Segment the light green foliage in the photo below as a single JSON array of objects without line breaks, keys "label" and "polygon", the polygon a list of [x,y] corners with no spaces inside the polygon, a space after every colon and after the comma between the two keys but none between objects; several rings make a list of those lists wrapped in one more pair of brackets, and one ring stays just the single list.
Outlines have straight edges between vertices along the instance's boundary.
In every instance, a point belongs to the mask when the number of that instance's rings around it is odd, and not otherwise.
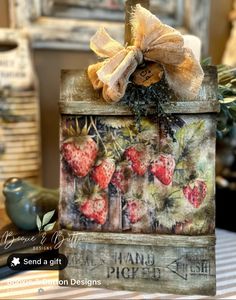
[{"label": "light green foliage", "polygon": [[50,211],[45,214],[44,215],[41,221],[40,217],[37,214],[36,219],[36,221],[37,227],[39,231],[49,231],[53,229],[55,224],[56,224],[56,222],[50,223],[49,223],[53,216],[55,212],[55,210],[51,210],[53,211]]}]

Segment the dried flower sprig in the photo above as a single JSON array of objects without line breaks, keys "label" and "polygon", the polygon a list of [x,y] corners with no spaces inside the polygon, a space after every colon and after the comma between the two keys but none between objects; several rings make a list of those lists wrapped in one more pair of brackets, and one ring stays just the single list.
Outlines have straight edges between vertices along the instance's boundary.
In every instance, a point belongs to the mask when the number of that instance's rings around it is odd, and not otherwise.
[{"label": "dried flower sprig", "polygon": [[157,121],[161,126],[165,135],[169,135],[175,141],[174,134],[173,125],[176,126],[181,127],[184,125],[184,121],[179,117],[175,115],[168,113],[164,112],[163,104],[170,103],[175,98],[173,91],[169,87],[164,77],[158,82],[147,87],[135,84],[134,82],[129,83],[126,93],[122,100],[123,103],[127,104],[135,115],[135,121],[139,130],[141,130],[141,117],[145,117],[152,111]]}]

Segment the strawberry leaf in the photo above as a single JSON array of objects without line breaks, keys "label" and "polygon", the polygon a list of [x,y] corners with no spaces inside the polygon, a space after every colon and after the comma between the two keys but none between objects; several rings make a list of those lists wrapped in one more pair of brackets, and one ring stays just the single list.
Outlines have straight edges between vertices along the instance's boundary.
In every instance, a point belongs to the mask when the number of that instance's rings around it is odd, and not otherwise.
[{"label": "strawberry leaf", "polygon": [[196,150],[198,145],[202,143],[204,143],[203,142],[205,138],[205,121],[203,120],[199,122],[195,122],[186,125],[177,131],[175,137],[177,141],[176,146],[177,159],[176,160],[176,168],[183,168],[184,166],[184,162],[187,161],[191,161],[191,160],[194,154],[195,161],[199,153]]},{"label": "strawberry leaf", "polygon": [[184,224],[185,221],[189,216],[190,211],[191,207],[187,205],[182,193],[181,189],[177,190],[176,188],[171,188],[165,191],[167,192],[160,196],[156,207],[157,211],[157,217],[159,224],[171,230],[173,226],[180,222]]}]

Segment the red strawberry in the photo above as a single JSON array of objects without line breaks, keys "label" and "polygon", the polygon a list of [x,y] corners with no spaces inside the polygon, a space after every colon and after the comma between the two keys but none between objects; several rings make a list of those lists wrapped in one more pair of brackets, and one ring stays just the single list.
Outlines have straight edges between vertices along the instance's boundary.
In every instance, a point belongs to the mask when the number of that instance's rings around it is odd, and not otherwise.
[{"label": "red strawberry", "polygon": [[99,185],[101,189],[106,189],[108,186],[111,180],[113,174],[115,170],[115,163],[113,159],[109,158],[105,158],[98,166],[95,166],[92,172],[91,176],[94,181]]},{"label": "red strawberry", "polygon": [[189,185],[183,187],[183,192],[186,199],[196,208],[197,208],[201,205],[203,201],[206,196],[207,191],[207,187],[206,183],[202,180],[200,179],[196,179],[192,187]]},{"label": "red strawberry", "polygon": [[132,224],[136,223],[141,220],[144,214],[143,209],[143,207],[141,201],[137,200],[128,200],[127,205],[128,218],[131,224],[132,222]]},{"label": "red strawberry", "polygon": [[111,180],[111,183],[119,190],[123,193],[126,193],[128,190],[131,179],[131,170],[130,166],[127,165],[127,163],[122,163],[124,164],[119,165],[116,169]]},{"label": "red strawberry", "polygon": [[151,164],[151,168],[150,170],[153,175],[162,183],[165,185],[170,185],[168,184],[172,183],[172,178],[174,173],[175,165],[175,161],[172,155],[168,155],[162,154]]},{"label": "red strawberry", "polygon": [[108,210],[108,199],[106,194],[97,195],[97,194],[91,196],[87,199],[83,201],[80,207],[80,211],[84,214],[84,216],[91,220],[93,220],[97,223],[102,225],[105,224],[107,218]]},{"label": "red strawberry", "polygon": [[80,136],[82,137],[78,137],[70,138],[63,143],[61,149],[62,154],[64,158],[73,171],[76,176],[82,177],[86,176],[94,164],[98,152],[98,148],[96,143],[91,137],[87,136]]},{"label": "red strawberry", "polygon": [[149,157],[146,152],[144,148],[132,146],[125,150],[125,156],[130,162],[131,160],[131,165],[134,172],[139,175],[142,176],[145,174],[148,168],[149,162]]}]

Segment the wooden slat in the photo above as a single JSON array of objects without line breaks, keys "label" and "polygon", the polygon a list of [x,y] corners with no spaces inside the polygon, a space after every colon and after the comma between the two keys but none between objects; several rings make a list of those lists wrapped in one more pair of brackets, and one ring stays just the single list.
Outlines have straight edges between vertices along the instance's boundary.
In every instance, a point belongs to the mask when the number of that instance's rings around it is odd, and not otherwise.
[{"label": "wooden slat", "polygon": [[34,134],[39,132],[39,128],[35,127],[32,127],[26,128],[19,126],[18,128],[18,124],[14,122],[14,126],[11,128],[1,128],[0,131],[1,131],[3,135],[23,135]]},{"label": "wooden slat", "polygon": [[70,235],[76,236],[80,242],[84,242],[88,243],[92,242],[96,240],[96,243],[106,243],[127,245],[132,244],[147,245],[170,246],[174,247],[177,245],[180,247],[194,247],[198,248],[214,246],[215,244],[215,235],[193,236],[180,235],[148,234],[140,234],[124,233],[94,232],[72,231],[67,230],[63,229],[62,231],[64,237],[69,238]]},{"label": "wooden slat", "polygon": [[34,166],[38,166],[40,162],[39,159],[35,158],[33,159],[28,159],[14,160],[8,161],[10,160],[0,160],[0,168],[3,167],[10,167],[14,166],[17,170],[18,166],[29,166],[27,165]]},{"label": "wooden slat", "polygon": [[22,148],[34,146],[38,146],[39,144],[39,140],[35,139],[34,140],[20,141],[12,142],[14,141],[8,142],[3,143],[5,148],[5,149],[14,148]]},{"label": "wooden slat", "polygon": [[9,117],[7,116],[11,117],[18,116],[30,117],[34,119],[37,117],[35,117],[37,113],[36,107],[35,109],[22,110],[20,109],[16,110],[12,110],[10,109],[5,112],[1,113],[0,116],[1,117]]},{"label": "wooden slat", "polygon": [[8,111],[7,110],[15,111],[20,110],[22,111],[23,110],[34,110],[38,108],[36,107],[38,107],[36,102],[35,101],[31,103],[5,103],[1,105],[0,103],[0,109]]},{"label": "wooden slat", "polygon": [[21,153],[21,152],[19,153],[6,154],[2,154],[1,153],[0,158],[3,162],[3,160],[7,161],[16,160],[21,160],[37,158],[39,157],[39,153],[38,152],[24,153],[25,152]]},{"label": "wooden slat", "polygon": [[34,100],[37,96],[37,93],[35,89],[25,90],[17,90],[11,89],[13,90],[10,90],[8,95],[7,96],[8,99],[14,99],[25,98],[23,99],[34,98]]},{"label": "wooden slat", "polygon": [[115,195],[110,196],[109,201],[109,211],[108,213],[109,215],[107,224],[105,224],[105,228],[104,229],[110,232],[114,231],[117,232],[122,231],[122,208],[121,201],[122,201],[121,197],[121,193],[118,192],[117,195],[113,196]]},{"label": "wooden slat", "polygon": [[0,170],[0,181],[4,181],[9,178],[13,177],[17,177],[22,178],[31,177],[35,176],[35,177],[39,176],[40,170],[38,169],[34,169],[36,170],[24,171],[19,171],[19,170],[12,172],[10,171],[7,173],[2,174]]},{"label": "wooden slat", "polygon": [[21,165],[17,166],[1,166],[0,164],[0,169],[1,175],[4,175],[5,173],[14,172],[21,172],[38,170],[39,168],[39,163],[34,163],[36,164],[25,165],[19,166]]},{"label": "wooden slat", "polygon": [[27,141],[32,142],[36,140],[38,141],[38,136],[37,134],[33,135],[7,135],[3,136],[0,130],[0,141],[8,142],[12,142],[16,141],[21,142],[25,142]]},{"label": "wooden slat", "polygon": [[215,267],[215,236],[210,236],[190,237],[186,236],[162,235],[126,234],[78,232],[63,231],[64,241],[59,251],[68,258],[68,266],[63,270],[59,272],[59,278],[71,282],[71,279],[78,280],[82,280],[82,278],[91,278],[102,281],[100,287],[112,287],[112,289],[124,289],[146,292],[157,292],[182,294],[215,295],[216,288]]},{"label": "wooden slat", "polygon": [[136,4],[140,4],[143,7],[149,10],[150,2],[149,0],[127,0],[125,3],[125,12],[126,10],[125,19],[125,44],[130,45],[132,44],[133,40],[132,33],[131,24],[130,20],[131,14]]},{"label": "wooden slat", "polygon": [[[77,101],[59,102],[60,111],[62,114],[66,114],[95,115],[134,115],[131,111],[128,106],[122,105],[108,105],[103,101],[99,101],[91,103],[91,99],[85,99],[87,100],[77,102]],[[191,114],[210,113],[214,113],[219,112],[219,101],[212,101],[200,102],[195,101],[189,102],[183,101],[185,102],[173,102],[162,106],[166,113],[183,114]],[[155,113],[155,110],[150,109],[150,114]]]},{"label": "wooden slat", "polygon": [[31,104],[36,102],[37,101],[36,97],[21,97],[17,95],[16,97],[10,97],[12,96],[5,98],[3,98],[2,101],[2,105],[7,104],[7,105],[22,104]]},{"label": "wooden slat", "polygon": [[39,153],[39,151],[38,146],[27,146],[19,148],[16,148],[12,147],[14,148],[9,147],[4,149],[4,154],[22,153],[22,152],[26,153],[27,152],[31,153],[36,152],[34,153]]},{"label": "wooden slat", "polygon": [[[71,71],[62,70],[61,89],[59,106],[62,114],[78,114],[85,115],[89,114],[114,115],[133,115],[127,105],[122,105],[120,102],[111,104],[106,103],[99,92],[94,90],[85,71],[77,70]],[[203,83],[196,100],[190,101],[186,99],[165,104],[163,107],[166,113],[186,114],[205,113],[214,113],[219,112],[219,102],[217,99],[217,75],[216,68],[211,66],[204,69],[205,75]],[[150,103],[150,113],[152,113],[155,104]]]},{"label": "wooden slat", "polygon": [[1,122],[0,120],[0,124],[1,128],[0,130],[9,130],[17,128],[15,127],[20,128],[24,128],[26,130],[29,128],[38,128],[37,123],[35,122],[27,122],[13,123],[9,123]]}]

